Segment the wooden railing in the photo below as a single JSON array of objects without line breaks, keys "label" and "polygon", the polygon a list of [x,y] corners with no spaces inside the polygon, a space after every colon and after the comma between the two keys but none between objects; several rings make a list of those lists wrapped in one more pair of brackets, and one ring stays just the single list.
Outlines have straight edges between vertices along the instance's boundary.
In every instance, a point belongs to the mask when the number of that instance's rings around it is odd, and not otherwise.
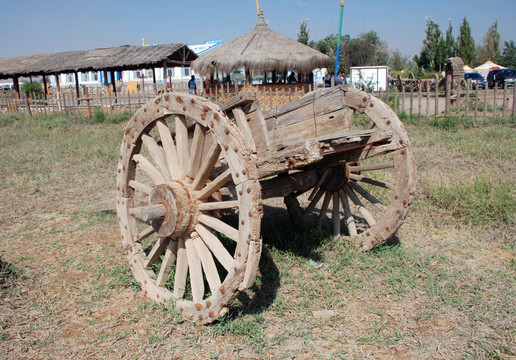
[{"label": "wooden railing", "polygon": [[[499,89],[473,89],[470,83],[452,87],[450,83],[444,91],[431,80],[419,80],[418,86],[402,87],[401,91],[395,87],[385,90],[371,93],[390,105],[395,112],[430,117],[452,115],[466,116],[476,118],[506,118],[515,116],[516,91],[515,87]],[[31,115],[46,114],[54,112],[62,112],[69,116],[92,116],[92,111],[96,108],[106,112],[134,112],[162,91],[159,87],[148,86],[145,90],[131,92],[122,87],[115,93],[108,88],[84,88],[78,97],[74,89],[66,89],[45,95],[32,93],[28,95],[9,92],[0,93],[0,113],[22,112]],[[247,91],[255,94],[261,108],[266,111],[301,98],[304,94],[312,90],[311,85],[297,84],[272,84],[253,86],[225,85],[211,86],[208,91],[199,88],[197,94],[219,104]],[[171,91],[184,92],[189,91],[185,85],[174,85]]]}]

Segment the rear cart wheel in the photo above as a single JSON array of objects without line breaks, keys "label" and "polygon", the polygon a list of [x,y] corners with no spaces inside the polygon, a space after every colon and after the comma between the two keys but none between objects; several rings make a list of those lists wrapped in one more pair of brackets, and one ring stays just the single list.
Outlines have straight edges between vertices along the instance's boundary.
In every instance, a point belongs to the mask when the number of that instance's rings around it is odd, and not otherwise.
[{"label": "rear cart wheel", "polygon": [[[402,123],[393,111],[381,101],[365,93],[350,88],[344,94],[352,134],[356,134],[356,141],[324,144],[322,164],[317,164],[318,182],[311,190],[292,193],[284,198],[286,205],[293,220],[308,223],[331,227],[335,236],[349,237],[358,246],[366,250],[383,243],[395,233],[405,218],[415,189],[415,175],[408,137]],[[305,171],[314,171],[313,166]]]}]

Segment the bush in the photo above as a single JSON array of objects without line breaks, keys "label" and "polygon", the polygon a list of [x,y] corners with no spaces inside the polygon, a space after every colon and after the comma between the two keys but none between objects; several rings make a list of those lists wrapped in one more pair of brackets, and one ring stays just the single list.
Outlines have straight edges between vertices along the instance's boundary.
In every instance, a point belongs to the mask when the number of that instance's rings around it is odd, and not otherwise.
[{"label": "bush", "polygon": [[92,117],[93,115],[93,121],[96,123],[101,123],[105,122],[106,118],[106,116],[102,109],[98,107],[94,107],[93,112]]},{"label": "bush", "polygon": [[25,82],[21,85],[21,89],[27,96],[31,96],[29,95],[34,94],[39,95],[43,93],[43,89],[40,83],[35,83]]}]

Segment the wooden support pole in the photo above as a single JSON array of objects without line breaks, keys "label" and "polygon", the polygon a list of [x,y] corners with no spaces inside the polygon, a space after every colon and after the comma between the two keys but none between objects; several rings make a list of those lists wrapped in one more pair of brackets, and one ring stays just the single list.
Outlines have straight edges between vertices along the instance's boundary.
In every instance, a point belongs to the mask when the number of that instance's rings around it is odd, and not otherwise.
[{"label": "wooden support pole", "polygon": [[164,94],[167,90],[168,86],[167,84],[168,70],[166,61],[163,61],[163,81],[162,79],[163,90]]},{"label": "wooden support pole", "polygon": [[79,79],[77,70],[74,74],[75,78],[76,92],[78,103],[79,104],[80,93],[79,84]]},{"label": "wooden support pole", "polygon": [[43,75],[43,79],[44,93],[45,100],[47,99],[48,93],[47,84],[47,80],[45,75]]},{"label": "wooden support pole", "polygon": [[157,90],[156,72],[155,68],[152,68],[153,84],[153,86],[155,94],[156,94]]}]

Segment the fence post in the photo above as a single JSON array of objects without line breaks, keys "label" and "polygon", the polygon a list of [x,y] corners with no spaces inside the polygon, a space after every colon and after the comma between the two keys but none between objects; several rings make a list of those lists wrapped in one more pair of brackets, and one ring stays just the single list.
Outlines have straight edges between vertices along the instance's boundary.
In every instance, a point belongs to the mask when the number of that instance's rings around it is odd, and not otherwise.
[{"label": "fence post", "polygon": [[506,113],[507,97],[507,84],[508,83],[504,82],[503,97],[503,104],[502,115],[502,119],[505,120]]},{"label": "fence post", "polygon": [[493,98],[494,96],[493,105],[493,119],[497,118],[496,117],[497,109],[496,110],[497,100],[497,86],[495,83],[494,88],[494,93]]},{"label": "fence post", "polygon": [[487,116],[487,109],[488,105],[487,101],[488,95],[488,91],[489,91],[487,87],[485,87],[484,90],[484,107],[483,116],[483,120],[485,123]]},{"label": "fence post", "polygon": [[451,75],[447,75],[446,78],[446,94],[445,113],[447,115],[449,115],[450,111],[451,103],[451,88],[452,84],[451,79]]},{"label": "fence post", "polygon": [[439,81],[437,77],[436,76],[435,83],[435,104],[434,117],[437,117],[439,113],[438,105],[439,99]]}]

